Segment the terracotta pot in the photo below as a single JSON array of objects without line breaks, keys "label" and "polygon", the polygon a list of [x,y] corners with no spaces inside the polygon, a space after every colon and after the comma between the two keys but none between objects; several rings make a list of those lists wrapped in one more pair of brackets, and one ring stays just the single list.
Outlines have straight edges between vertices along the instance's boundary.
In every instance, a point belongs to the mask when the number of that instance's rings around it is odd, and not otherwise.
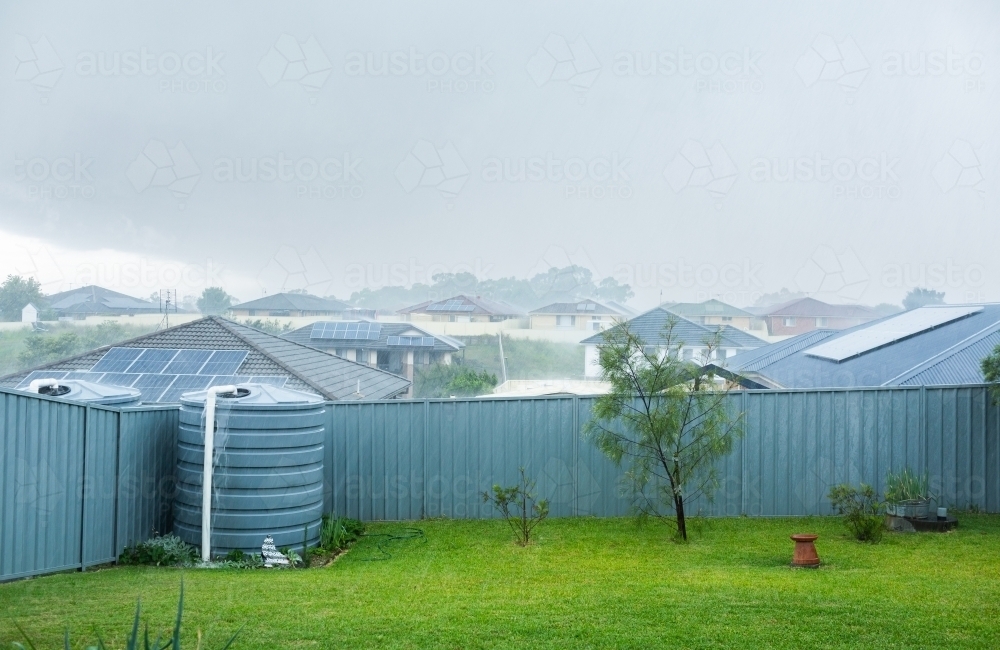
[{"label": "terracotta pot", "polygon": [[814,543],[819,536],[815,534],[794,534],[789,537],[795,542],[792,564],[793,567],[804,567],[815,568],[820,565],[820,559],[817,553]]}]

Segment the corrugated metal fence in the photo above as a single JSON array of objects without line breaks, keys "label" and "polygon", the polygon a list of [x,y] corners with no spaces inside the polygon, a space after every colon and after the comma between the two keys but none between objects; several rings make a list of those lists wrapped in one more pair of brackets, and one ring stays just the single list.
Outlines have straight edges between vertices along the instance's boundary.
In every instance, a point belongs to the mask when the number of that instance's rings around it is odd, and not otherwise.
[{"label": "corrugated metal fence", "polygon": [[[583,515],[613,516],[627,514],[630,502],[621,494],[620,471],[579,433],[590,415],[594,397],[555,397],[329,404],[330,423],[326,453],[327,510],[366,520],[390,520],[442,516],[461,518],[491,517],[495,515],[478,495],[495,483],[515,484],[522,465],[537,482],[539,494],[550,500],[552,516]],[[985,386],[740,392],[732,395],[733,408],[745,412],[745,437],[734,445],[733,453],[718,464],[721,485],[712,504],[701,499],[689,511],[713,515],[783,516],[832,513],[826,498],[829,487],[840,482],[868,482],[883,490],[886,472],[908,466],[930,474],[932,488],[948,506],[1000,512],[1000,418]]]},{"label": "corrugated metal fence", "polygon": [[115,560],[124,545],[149,538],[154,530],[169,531],[172,500],[177,418],[177,408],[119,409],[75,403],[0,389],[0,581],[68,569],[78,569]]},{"label": "corrugated metal fence", "polygon": [[[580,435],[594,403],[594,397],[556,397],[330,403],[325,453],[326,510],[366,520],[403,520],[437,516],[471,518],[496,516],[478,495],[495,483],[514,484],[522,465],[537,482],[540,494],[550,500],[552,516],[628,514],[629,502],[620,492],[621,471]],[[946,505],[1000,512],[1000,412],[983,385],[948,388],[906,388],[794,391],[747,391],[732,395],[732,408],[745,413],[745,436],[718,466],[722,484],[714,502],[693,503],[690,512],[712,515],[782,516],[831,513],[825,495],[832,484],[868,482],[883,490],[886,471],[907,466],[930,473],[932,487]],[[90,406],[0,389],[0,581],[113,561],[123,546],[171,529],[178,409],[160,407],[116,408]]]}]

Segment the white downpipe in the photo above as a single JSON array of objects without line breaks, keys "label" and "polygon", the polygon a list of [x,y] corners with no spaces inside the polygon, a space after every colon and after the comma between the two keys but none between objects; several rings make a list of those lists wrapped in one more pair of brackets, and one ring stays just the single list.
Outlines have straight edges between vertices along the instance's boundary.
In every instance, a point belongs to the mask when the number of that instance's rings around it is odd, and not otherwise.
[{"label": "white downpipe", "polygon": [[212,471],[214,446],[216,398],[219,393],[236,393],[236,387],[232,385],[209,387],[206,392],[203,476],[202,525],[201,529],[202,535],[201,555],[203,561],[208,562],[210,558],[211,534],[211,511]]},{"label": "white downpipe", "polygon": [[47,378],[49,379],[40,379],[32,380],[29,385],[29,391],[31,392],[38,393],[40,387],[47,387],[56,386],[59,384],[59,380],[55,379]]}]

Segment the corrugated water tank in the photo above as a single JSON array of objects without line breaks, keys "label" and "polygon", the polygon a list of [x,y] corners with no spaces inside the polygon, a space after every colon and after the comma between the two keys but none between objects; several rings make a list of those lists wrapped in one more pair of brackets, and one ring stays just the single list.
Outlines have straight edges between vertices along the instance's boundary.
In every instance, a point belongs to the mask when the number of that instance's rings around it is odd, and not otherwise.
[{"label": "corrugated water tank", "polygon": [[[287,547],[302,550],[304,539],[310,548],[318,543],[323,505],[323,458],[326,411],[319,395],[261,384],[240,384],[237,394],[222,394],[217,397],[212,488],[211,542],[213,556],[221,556],[236,548],[249,553],[259,553],[265,536],[271,535],[277,548]],[[204,450],[204,411],[207,392],[199,391],[181,395],[177,458],[177,493],[174,504],[174,533],[190,544],[201,546],[201,515]]]},{"label": "corrugated water tank", "polygon": [[38,388],[38,394],[70,400],[95,404],[120,407],[138,405],[141,397],[141,392],[136,389],[110,385],[98,384],[81,380],[58,380],[58,384],[53,386],[42,386]]}]

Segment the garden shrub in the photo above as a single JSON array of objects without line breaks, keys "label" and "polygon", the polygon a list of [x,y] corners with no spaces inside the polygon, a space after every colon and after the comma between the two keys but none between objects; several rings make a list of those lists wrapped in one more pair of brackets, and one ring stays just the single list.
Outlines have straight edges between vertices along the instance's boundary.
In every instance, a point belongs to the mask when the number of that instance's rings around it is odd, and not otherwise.
[{"label": "garden shrub", "polygon": [[198,550],[174,535],[164,535],[155,537],[130,547],[125,547],[119,560],[121,564],[138,565],[169,566],[189,566],[196,562],[199,556]]},{"label": "garden shrub", "polygon": [[365,525],[359,520],[327,514],[323,515],[320,536],[320,547],[324,550],[330,552],[337,552],[345,549],[351,544],[361,537],[365,530]]},{"label": "garden shrub", "polygon": [[831,488],[828,496],[832,505],[845,519],[845,523],[852,534],[857,540],[874,543],[878,543],[882,538],[885,527],[885,503],[880,501],[873,487],[867,484],[862,483],[859,488],[846,484],[840,484]]}]

